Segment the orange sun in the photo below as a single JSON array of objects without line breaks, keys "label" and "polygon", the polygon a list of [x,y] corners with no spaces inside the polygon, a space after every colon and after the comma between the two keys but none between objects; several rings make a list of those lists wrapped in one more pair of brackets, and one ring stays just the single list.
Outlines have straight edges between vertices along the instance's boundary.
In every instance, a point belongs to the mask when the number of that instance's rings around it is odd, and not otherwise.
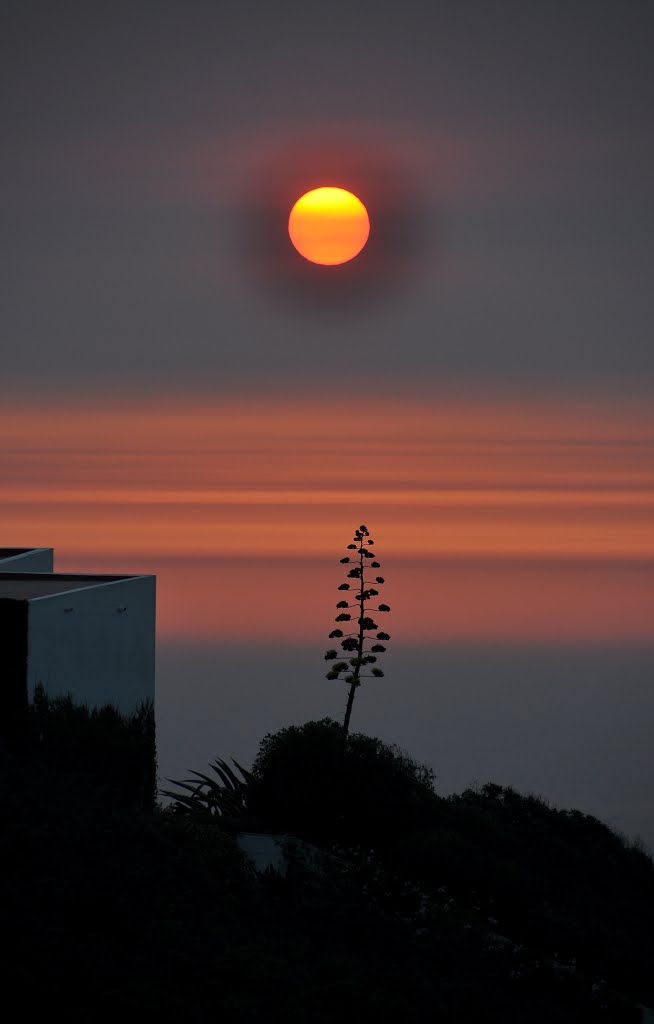
[{"label": "orange sun", "polygon": [[290,213],[288,225],[289,236],[296,250],[310,262],[325,265],[338,265],[353,259],[364,247],[369,237],[370,225],[368,214],[364,205],[355,195],[344,189],[336,187],[320,187],[307,192],[296,201]]}]

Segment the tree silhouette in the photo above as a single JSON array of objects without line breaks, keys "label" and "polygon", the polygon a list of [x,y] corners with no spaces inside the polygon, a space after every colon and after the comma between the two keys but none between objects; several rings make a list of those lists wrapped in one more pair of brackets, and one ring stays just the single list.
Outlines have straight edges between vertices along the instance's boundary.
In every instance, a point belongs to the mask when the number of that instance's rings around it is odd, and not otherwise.
[{"label": "tree silhouette", "polygon": [[356,609],[354,620],[357,626],[355,631],[346,634],[340,627],[328,634],[330,639],[339,638],[342,650],[351,656],[345,661],[337,661],[339,654],[334,648],[325,652],[325,660],[336,661],[326,677],[331,680],[340,679],[342,672],[344,680],[349,686],[348,696],[343,725],[344,733],[348,734],[355,693],[363,678],[383,677],[383,671],[377,667],[371,668],[371,673],[363,675],[361,669],[377,662],[377,655],[386,652],[386,647],[378,641],[389,641],[390,635],[381,631],[372,636],[371,632],[380,628],[368,612],[375,611],[383,613],[390,611],[390,607],[382,602],[371,609],[370,600],[379,596],[379,590],[372,586],[373,581],[379,587],[386,581],[379,575],[366,578],[366,570],[382,568],[373,551],[368,549],[374,544],[365,525],[361,525],[355,532],[353,542],[346,547],[355,554],[340,559],[341,564],[352,565],[346,576],[355,583],[344,582],[338,587],[339,591],[349,591],[353,585],[359,587],[353,595],[354,604],[345,599],[338,602],[335,608],[343,610],[335,618],[336,623],[353,621],[353,616],[347,609]]}]

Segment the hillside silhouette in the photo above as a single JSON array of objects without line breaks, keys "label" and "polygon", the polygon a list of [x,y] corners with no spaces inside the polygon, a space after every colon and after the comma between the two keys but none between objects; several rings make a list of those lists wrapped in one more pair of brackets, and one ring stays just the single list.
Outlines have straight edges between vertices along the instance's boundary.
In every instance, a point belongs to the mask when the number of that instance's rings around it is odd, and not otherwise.
[{"label": "hillside silhouette", "polygon": [[[221,806],[219,773],[199,768],[214,787],[196,777],[196,799],[163,807],[146,800],[154,740],[146,713],[123,720],[109,708],[96,713],[41,696],[27,711],[22,731],[2,741],[0,773],[2,900],[11,940],[5,966],[28,1017],[55,1005],[70,1019],[187,1020],[326,1022],[338,1020],[636,1022],[642,1018],[638,1004],[654,1004],[652,909],[654,902],[654,864],[648,855],[587,814],[551,808],[543,799],[491,784],[444,799],[435,792],[433,772],[390,744],[355,732],[345,739],[341,725],[326,718],[264,736],[252,769],[233,774],[242,787],[238,806]],[[234,836],[242,830],[288,834],[286,875],[258,874],[238,847]]]}]

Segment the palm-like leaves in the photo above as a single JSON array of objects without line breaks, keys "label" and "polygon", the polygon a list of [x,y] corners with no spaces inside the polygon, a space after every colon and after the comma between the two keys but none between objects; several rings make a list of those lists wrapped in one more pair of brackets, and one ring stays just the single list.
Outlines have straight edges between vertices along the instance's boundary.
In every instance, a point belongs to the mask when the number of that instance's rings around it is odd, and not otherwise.
[{"label": "palm-like leaves", "polygon": [[163,795],[171,797],[175,801],[172,808],[178,813],[208,814],[214,816],[224,816],[237,817],[247,812],[251,785],[254,777],[233,758],[231,759],[241,777],[238,776],[226,761],[218,758],[209,765],[218,778],[213,778],[203,773],[190,770],[190,774],[197,778],[178,781],[170,779],[166,780],[185,792],[162,790]]}]

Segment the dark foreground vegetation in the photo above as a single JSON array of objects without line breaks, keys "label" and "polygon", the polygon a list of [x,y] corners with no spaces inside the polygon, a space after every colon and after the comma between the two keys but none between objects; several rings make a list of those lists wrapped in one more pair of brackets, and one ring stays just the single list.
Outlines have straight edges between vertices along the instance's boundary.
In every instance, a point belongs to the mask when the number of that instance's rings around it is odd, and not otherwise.
[{"label": "dark foreground vegetation", "polygon": [[[63,1015],[68,1021],[303,1022],[547,1022],[637,1022],[642,1018],[637,1003],[654,1004],[654,863],[642,852],[587,814],[553,809],[537,798],[491,784],[447,799],[436,795],[431,772],[395,748],[325,720],[265,737],[251,772],[221,762],[203,771],[168,809],[149,805],[149,769],[136,748],[153,753],[153,735],[148,711],[120,724],[115,712],[92,713],[41,697],[20,734],[0,743],[0,897],[6,942],[4,1000],[7,1006],[17,1001],[22,1019]],[[235,843],[235,833],[244,829],[293,834],[306,843],[287,842],[288,875],[257,875]]]}]

